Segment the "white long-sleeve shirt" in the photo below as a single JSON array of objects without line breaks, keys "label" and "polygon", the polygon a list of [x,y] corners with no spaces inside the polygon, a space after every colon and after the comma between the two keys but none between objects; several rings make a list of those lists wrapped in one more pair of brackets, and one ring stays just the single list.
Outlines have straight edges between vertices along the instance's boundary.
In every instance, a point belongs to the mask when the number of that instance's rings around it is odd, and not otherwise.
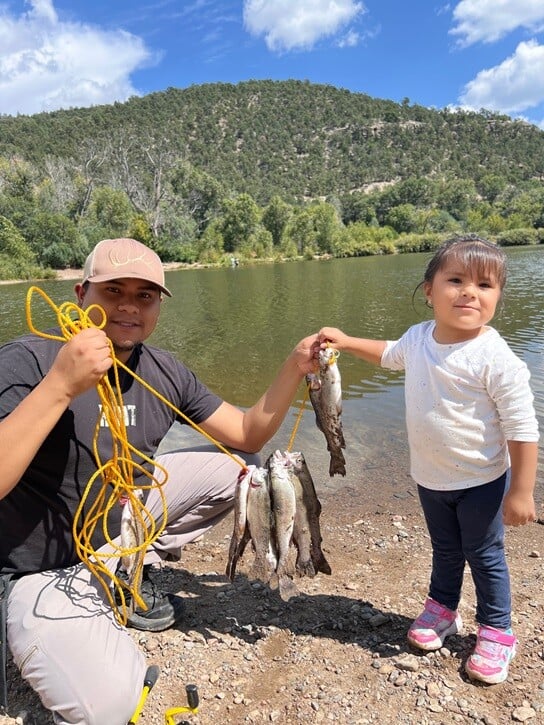
[{"label": "white long-sleeve shirt", "polygon": [[405,371],[406,421],[410,451],[411,474],[415,481],[426,488],[437,490],[452,490],[468,488],[491,482],[503,474],[509,467],[508,441],[534,442],[539,440],[538,425],[533,404],[533,395],[529,385],[530,373],[525,363],[517,357],[497,331],[489,327],[476,338],[458,344],[439,344],[433,339],[434,320],[413,326],[397,341],[388,341],[380,363],[385,368]]}]

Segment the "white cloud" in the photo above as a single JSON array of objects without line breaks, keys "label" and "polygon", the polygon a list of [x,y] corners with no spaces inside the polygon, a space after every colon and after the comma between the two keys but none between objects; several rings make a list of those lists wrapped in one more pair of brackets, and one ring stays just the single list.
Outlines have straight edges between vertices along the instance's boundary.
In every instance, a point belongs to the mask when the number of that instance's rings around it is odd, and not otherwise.
[{"label": "white cloud", "polygon": [[29,114],[62,108],[111,103],[124,100],[138,93],[130,81],[130,74],[139,67],[151,63],[152,57],[142,40],[124,31],[105,31],[93,26],[59,20],[51,0],[27,0],[29,11],[17,17],[9,14],[5,8],[0,8],[0,114]]},{"label": "white cloud", "polygon": [[360,40],[360,35],[355,31],[351,30],[346,33],[346,35],[338,40],[338,47],[354,47],[358,45]]},{"label": "white cloud", "polygon": [[266,45],[270,50],[278,52],[299,49],[310,49],[321,39],[335,35],[365,11],[364,3],[351,0],[245,0],[243,14],[245,27],[252,35],[259,36],[264,35]]},{"label": "white cloud", "polygon": [[459,43],[463,46],[468,46],[478,42],[495,42],[519,27],[534,32],[538,32],[544,28],[544,0],[461,0],[454,10],[453,14],[455,25],[449,33],[459,36]]},{"label": "white cloud", "polygon": [[461,105],[477,110],[484,108],[509,113],[518,113],[537,106],[544,100],[544,46],[538,44],[534,39],[518,45],[513,55],[506,59],[499,65],[493,68],[480,71],[475,78],[466,85],[460,99]]}]

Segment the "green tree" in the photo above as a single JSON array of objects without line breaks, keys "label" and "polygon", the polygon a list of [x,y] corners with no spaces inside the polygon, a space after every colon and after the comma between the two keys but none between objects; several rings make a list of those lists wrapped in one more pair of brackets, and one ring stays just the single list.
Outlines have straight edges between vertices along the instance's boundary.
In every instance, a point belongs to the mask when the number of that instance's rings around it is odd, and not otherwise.
[{"label": "green tree", "polygon": [[262,218],[262,225],[270,232],[274,246],[280,246],[284,232],[288,222],[293,212],[292,207],[281,199],[279,196],[275,195],[271,199],[269,203],[263,211]]},{"label": "green tree", "polygon": [[223,239],[224,249],[228,253],[236,251],[239,247],[249,242],[251,236],[256,232],[260,222],[261,213],[256,203],[249,194],[240,194],[237,198],[224,200],[223,209],[223,213],[220,227]]},{"label": "green tree", "polygon": [[199,236],[214,217],[219,214],[225,192],[219,181],[209,174],[198,169],[187,161],[183,161],[173,170],[171,182],[173,192],[176,197],[176,207],[182,205],[186,214],[192,218],[196,226],[196,232]]},{"label": "green tree", "polygon": [[315,233],[315,242],[318,252],[324,254],[331,253],[333,249],[335,235],[338,233],[341,223],[334,206],[326,202],[320,202],[310,205],[308,210],[311,216]]},{"label": "green tree", "polygon": [[107,233],[105,238],[114,238],[126,235],[133,216],[133,209],[130,200],[124,191],[105,186],[96,188],[92,193],[89,212],[89,217],[94,219],[98,225]]},{"label": "green tree", "polygon": [[22,235],[11,221],[0,215],[0,279],[27,279],[37,267],[35,256],[30,247],[25,241]]},{"label": "green tree", "polygon": [[417,211],[413,204],[406,203],[393,207],[386,216],[385,223],[399,233],[406,233],[414,231],[417,225]]},{"label": "green tree", "polygon": [[[26,239],[31,248],[35,253],[40,264],[57,268],[77,267],[81,265],[84,260],[87,246],[81,243],[76,225],[72,220],[62,214],[39,211],[28,220],[26,231]],[[48,251],[52,245],[56,245],[53,250]]]},{"label": "green tree", "polygon": [[224,252],[224,242],[221,230],[222,226],[222,219],[216,219],[210,223],[196,243],[197,260],[203,263],[216,263],[220,261]]},{"label": "green tree", "polygon": [[287,245],[290,241],[294,246],[298,255],[312,256],[317,253],[316,231],[315,230],[312,216],[308,209],[299,209],[293,214],[288,223],[285,232],[284,240]]},{"label": "green tree", "polygon": [[476,201],[477,196],[474,182],[469,179],[451,179],[444,183],[438,195],[438,199],[437,203],[440,208],[448,212],[450,215],[459,220],[464,218],[471,207]]},{"label": "green tree", "polygon": [[503,175],[495,174],[485,174],[477,183],[478,190],[484,200],[492,204],[493,204],[506,187],[507,183]]}]

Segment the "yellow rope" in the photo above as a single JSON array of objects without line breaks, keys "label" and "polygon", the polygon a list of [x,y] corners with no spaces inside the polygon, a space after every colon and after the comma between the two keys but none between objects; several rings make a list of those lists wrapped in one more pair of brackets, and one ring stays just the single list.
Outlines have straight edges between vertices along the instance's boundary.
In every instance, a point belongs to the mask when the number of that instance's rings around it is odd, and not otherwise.
[{"label": "yellow rope", "polygon": [[309,393],[310,385],[307,383],[305,387],[304,397],[301,403],[289,441],[287,448],[287,451],[291,451],[294,444],[294,442],[304,411],[306,403],[309,397]]},{"label": "yellow rope", "polygon": [[[101,461],[98,448],[98,441],[101,419],[97,421],[93,441],[93,449],[97,470],[88,481],[75,514],[72,531],[78,556],[96,577],[102,586],[119,622],[126,625],[128,614],[124,589],[130,591],[137,606],[145,609],[145,604],[138,593],[145,551],[162,533],[149,511],[140,499],[137,491],[158,488],[161,497],[164,528],[167,518],[167,506],[163,488],[168,476],[167,471],[129,443],[125,427],[123,403],[119,378],[119,367],[129,373],[143,386],[244,469],[245,465],[223,446],[157,391],[115,357],[110,340],[114,383],[113,387],[106,373],[98,383],[97,388],[103,416],[112,436],[112,457],[106,462]],[[99,305],[93,305],[85,310],[73,303],[64,303],[57,307],[42,289],[33,286],[28,289],[26,300],[26,317],[28,326],[32,333],[44,338],[65,342],[83,329],[91,327],[103,328],[107,322],[104,310]],[[133,514],[144,533],[142,542],[137,547],[127,548],[115,543],[108,529],[108,514],[119,502],[125,499],[125,505],[131,505]],[[61,335],[48,334],[37,329],[33,324],[31,310],[32,297],[36,293],[40,295],[56,314]],[[109,571],[103,561],[116,557],[122,557],[136,555],[135,574],[132,586],[128,586]],[[97,552],[92,545],[92,539],[96,528],[100,523],[105,541],[113,548],[109,553]],[[94,501],[84,516],[84,509],[95,481],[100,478],[103,483]],[[161,482],[142,465],[134,461],[133,454],[149,465],[158,469],[162,476]],[[149,481],[147,485],[134,485],[134,472],[142,473]],[[117,606],[109,584],[112,580],[119,595],[121,610]],[[90,318],[91,311],[98,311],[102,321],[97,325]]]}]

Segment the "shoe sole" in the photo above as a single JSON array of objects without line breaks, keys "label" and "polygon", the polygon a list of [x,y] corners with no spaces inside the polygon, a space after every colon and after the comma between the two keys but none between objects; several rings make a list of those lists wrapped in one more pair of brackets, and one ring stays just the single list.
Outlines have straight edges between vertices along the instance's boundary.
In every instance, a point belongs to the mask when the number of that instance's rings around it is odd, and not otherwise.
[{"label": "shoe sole", "polygon": [[408,642],[413,646],[418,649],[424,651],[434,651],[438,650],[443,647],[446,638],[455,634],[462,634],[463,630],[462,626],[458,627],[454,622],[454,627],[447,630],[442,636],[442,641],[438,644],[430,643],[422,643],[415,640],[410,637],[410,632],[408,632],[407,637]]},{"label": "shoe sole", "polygon": [[508,678],[509,670],[509,666],[516,654],[516,650],[514,649],[510,657],[506,670],[501,673],[498,673],[494,675],[486,676],[481,673],[470,669],[468,659],[465,667],[465,672],[471,680],[475,680],[490,685],[503,683]]},{"label": "shoe sole", "polygon": [[505,673],[499,673],[500,676],[496,675],[492,676],[486,676],[478,672],[472,670],[471,671],[467,665],[465,668],[466,673],[470,679],[491,685],[503,683],[507,679],[508,675],[508,667]]},{"label": "shoe sole", "polygon": [[172,604],[173,608],[173,612],[171,616],[167,618],[156,619],[148,618],[135,612],[129,615],[126,626],[140,631],[149,632],[160,632],[170,628],[182,618],[185,612],[185,605],[182,599],[176,596]]}]

